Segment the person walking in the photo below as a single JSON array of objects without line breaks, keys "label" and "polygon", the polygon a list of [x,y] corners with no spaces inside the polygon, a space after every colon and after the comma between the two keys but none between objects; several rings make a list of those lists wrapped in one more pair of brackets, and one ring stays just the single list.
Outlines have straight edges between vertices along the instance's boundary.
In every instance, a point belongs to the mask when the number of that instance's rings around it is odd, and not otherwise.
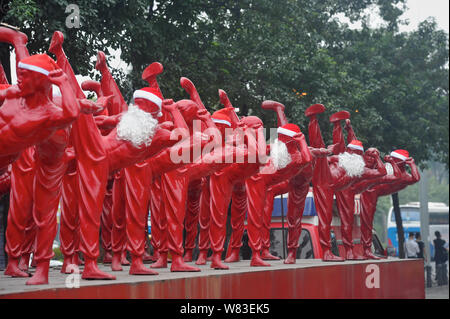
[{"label": "person walking", "polygon": [[435,251],[436,276],[436,279],[439,286],[448,284],[447,269],[447,265],[446,265],[448,258],[448,243],[442,239],[439,231],[435,232],[436,239],[433,240]]}]

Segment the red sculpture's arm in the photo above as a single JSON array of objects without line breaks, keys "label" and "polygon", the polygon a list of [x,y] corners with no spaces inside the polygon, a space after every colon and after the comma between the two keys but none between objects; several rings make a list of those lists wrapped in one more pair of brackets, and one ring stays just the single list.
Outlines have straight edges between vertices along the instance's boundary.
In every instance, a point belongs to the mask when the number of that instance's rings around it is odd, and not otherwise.
[{"label": "red sculpture's arm", "polygon": [[376,154],[378,155],[374,156],[377,164],[377,169],[371,169],[365,168],[363,173],[362,178],[371,178],[369,179],[378,178],[386,175],[387,173],[384,163],[381,160],[378,153]]},{"label": "red sculpture's arm", "polygon": [[419,181],[420,179],[420,174],[418,169],[413,158],[409,157],[411,158],[406,159],[406,164],[408,164],[410,166],[411,170],[411,175],[408,181],[407,181],[409,185],[413,184]]},{"label": "red sculpture's arm", "polygon": [[61,91],[61,101],[62,111],[55,111],[51,113],[50,118],[49,125],[54,126],[62,125],[63,126],[75,120],[78,116],[80,112],[80,107],[71,85],[67,76],[60,68],[59,70],[55,70],[49,73],[48,77],[51,82],[59,87]]},{"label": "red sculpture's arm", "polygon": [[302,156],[302,163],[306,163],[304,164],[311,162],[312,158],[312,156],[309,148],[306,142],[305,135],[302,133],[295,135],[294,138],[298,143],[300,147],[300,151]]}]

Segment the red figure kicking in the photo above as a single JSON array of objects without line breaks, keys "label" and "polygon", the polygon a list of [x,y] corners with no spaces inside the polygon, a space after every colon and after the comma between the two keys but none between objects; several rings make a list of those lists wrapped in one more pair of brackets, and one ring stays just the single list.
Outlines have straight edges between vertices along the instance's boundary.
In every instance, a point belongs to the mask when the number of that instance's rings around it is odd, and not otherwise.
[{"label": "red figure kicking", "polygon": [[[326,158],[315,158],[313,175],[314,199],[319,219],[319,231],[320,241],[323,252],[322,261],[342,261],[346,260],[331,253],[331,227],[333,196],[336,191],[340,191],[351,186],[355,183],[368,178],[376,178],[382,175],[378,169],[370,169],[366,168],[363,158],[358,154],[346,152],[337,156],[333,156]],[[304,113],[310,118],[309,129],[309,136],[311,147],[325,148],[317,118],[317,114],[324,113],[325,107],[320,104],[311,105]],[[336,143],[333,147],[333,151],[337,153],[337,149],[342,146]]]},{"label": "red figure kicking", "polygon": [[[405,150],[400,149],[391,152],[389,157],[386,155],[385,160],[392,164],[394,177],[386,183],[373,186],[365,191],[361,193],[360,202],[361,200],[361,240],[364,250],[364,256],[368,259],[380,259],[376,256],[371,252],[372,242],[372,238],[373,220],[376,209],[377,201],[379,197],[389,195],[397,192],[419,181],[420,179],[420,175],[413,158],[409,157],[409,153]],[[406,170],[406,165],[409,165],[411,169],[411,175]],[[398,168],[399,172],[395,172]]]}]

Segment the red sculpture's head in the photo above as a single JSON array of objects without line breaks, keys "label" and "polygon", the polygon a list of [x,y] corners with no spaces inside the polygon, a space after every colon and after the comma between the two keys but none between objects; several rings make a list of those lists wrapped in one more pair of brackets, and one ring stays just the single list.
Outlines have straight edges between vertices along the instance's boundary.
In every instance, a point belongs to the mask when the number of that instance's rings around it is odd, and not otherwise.
[{"label": "red sculpture's head", "polygon": [[289,123],[287,124],[282,126],[277,129],[278,137],[279,140],[284,143],[287,144],[295,141],[294,136],[302,132],[300,129],[297,125]]},{"label": "red sculpture's head", "polygon": [[17,76],[18,86],[23,95],[33,94],[37,91],[43,91],[49,94],[52,84],[48,77],[49,73],[59,68],[54,60],[46,54],[36,54],[23,59],[18,63]]},{"label": "red sculpture's head", "polygon": [[399,167],[399,168],[403,168],[405,164],[406,159],[409,158],[409,152],[405,150],[401,149],[397,149],[399,150],[395,150],[390,153],[391,157],[394,158],[395,162]]},{"label": "red sculpture's head", "polygon": [[376,158],[379,157],[380,153],[379,152],[376,148],[368,148],[365,152],[363,157],[365,163],[367,168],[374,169],[376,168]]},{"label": "red sculpture's head", "polygon": [[347,151],[348,153],[357,154],[362,156],[364,154],[364,150],[362,142],[358,140],[352,140],[347,146]]},{"label": "red sculpture's head", "polygon": [[151,114],[155,118],[161,117],[163,115],[162,110],[162,102],[163,100],[161,92],[158,89],[150,87],[145,87],[135,91],[133,95],[134,103],[141,109]]},{"label": "red sculpture's head", "polygon": [[227,127],[228,129],[232,127],[231,119],[230,118],[227,113],[228,113],[226,109],[222,109],[213,113],[211,116],[212,121],[214,122],[216,126],[224,138],[226,135],[226,131]]}]

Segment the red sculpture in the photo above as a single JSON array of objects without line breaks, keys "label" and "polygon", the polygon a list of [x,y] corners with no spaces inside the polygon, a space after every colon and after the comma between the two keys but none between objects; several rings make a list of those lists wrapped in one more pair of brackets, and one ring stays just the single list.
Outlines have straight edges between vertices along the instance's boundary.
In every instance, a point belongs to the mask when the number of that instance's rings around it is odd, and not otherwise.
[{"label": "red sculpture", "polygon": [[[346,260],[342,257],[335,256],[331,251],[331,227],[333,196],[335,192],[343,190],[364,179],[368,179],[377,178],[382,175],[383,168],[373,169],[366,168],[363,158],[352,150],[341,155],[332,156],[327,158],[315,158],[313,176],[312,180],[314,189],[314,200],[318,214],[319,220],[319,231],[320,241],[323,252],[323,261],[341,261]],[[309,117],[310,121],[309,126],[309,136],[311,147],[321,148],[325,147],[320,130],[317,118],[317,114],[324,113],[325,107],[320,104],[316,104],[311,106],[305,111],[305,115]],[[339,148],[342,148],[342,143],[340,144],[334,144],[331,148],[335,154],[339,154]]]}]

